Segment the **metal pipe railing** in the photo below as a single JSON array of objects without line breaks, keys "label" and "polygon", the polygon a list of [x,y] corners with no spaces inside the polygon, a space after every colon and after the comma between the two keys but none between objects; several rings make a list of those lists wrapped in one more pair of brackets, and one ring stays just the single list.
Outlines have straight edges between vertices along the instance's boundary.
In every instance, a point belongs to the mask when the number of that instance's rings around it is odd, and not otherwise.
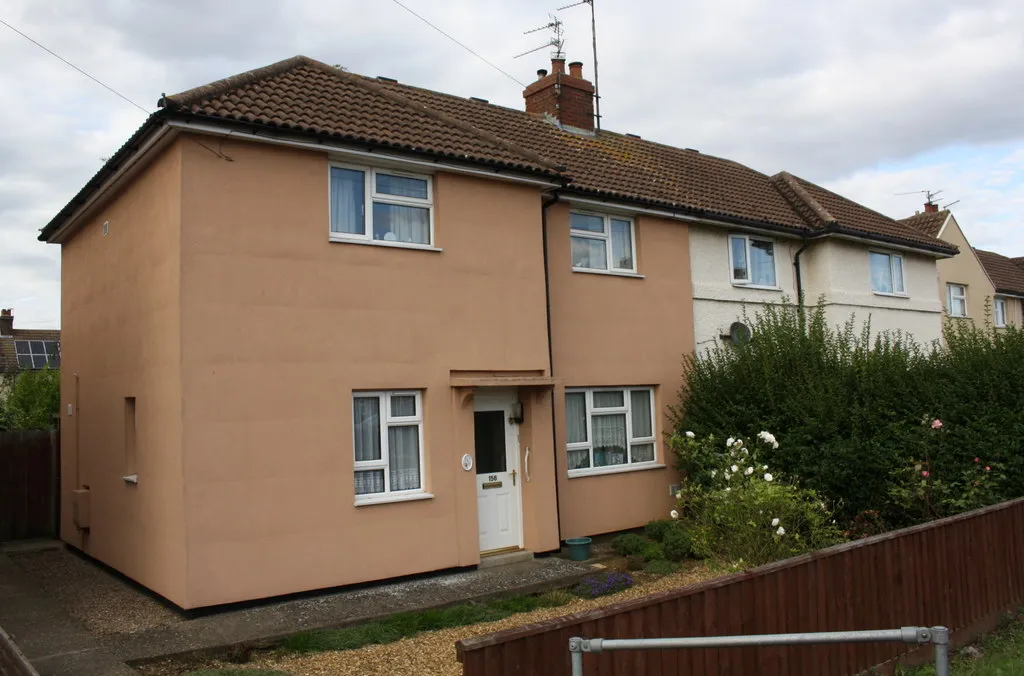
[{"label": "metal pipe railing", "polygon": [[700,648],[714,648],[845,643],[896,642],[917,645],[931,643],[935,646],[935,656],[936,676],[949,676],[949,629],[940,627],[905,627],[898,629],[882,630],[826,632],[700,637],[633,639],[612,639],[572,637],[569,641],[572,670],[572,676],[583,676],[583,657],[585,653],[598,653],[617,650],[642,650]]}]

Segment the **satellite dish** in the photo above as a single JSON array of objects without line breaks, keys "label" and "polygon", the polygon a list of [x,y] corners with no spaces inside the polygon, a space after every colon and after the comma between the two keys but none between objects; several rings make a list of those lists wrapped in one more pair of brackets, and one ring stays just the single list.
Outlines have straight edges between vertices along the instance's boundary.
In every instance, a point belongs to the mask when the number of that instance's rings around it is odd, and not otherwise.
[{"label": "satellite dish", "polygon": [[752,334],[751,329],[743,323],[738,321],[731,324],[729,330],[729,337],[733,344],[739,344],[748,342],[751,340]]}]

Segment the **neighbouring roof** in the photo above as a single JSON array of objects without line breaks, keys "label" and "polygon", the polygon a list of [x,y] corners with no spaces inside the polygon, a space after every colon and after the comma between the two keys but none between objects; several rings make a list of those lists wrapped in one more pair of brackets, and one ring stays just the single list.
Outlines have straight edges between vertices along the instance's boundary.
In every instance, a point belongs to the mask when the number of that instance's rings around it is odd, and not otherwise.
[{"label": "neighbouring roof", "polygon": [[[358,76],[301,55],[280,62],[161,99],[162,109],[150,119],[183,119],[277,131],[431,156],[543,176],[564,184],[566,192],[633,203],[808,236],[839,232],[951,255],[956,248],[809,182],[781,174],[771,177],[733,161],[603,130],[594,135],[565,130],[545,118],[514,109],[401,84],[391,80]],[[43,229],[40,239],[48,239],[87,196],[103,170]],[[139,131],[107,164],[121,162],[138,147]]]},{"label": "neighbouring roof", "polygon": [[[0,374],[13,373],[26,368],[42,368],[47,364],[54,367],[59,366],[59,352],[60,330],[13,329],[13,335],[0,337]],[[31,361],[36,354],[46,355],[46,359]]]},{"label": "neighbouring roof", "polygon": [[985,271],[989,277],[997,293],[1006,293],[1020,295],[1024,295],[1024,269],[1015,260],[997,253],[975,248],[974,250]]},{"label": "neighbouring roof", "polygon": [[922,212],[910,217],[902,219],[898,221],[932,237],[938,237],[940,231],[950,214],[949,210],[940,210],[933,212]]}]

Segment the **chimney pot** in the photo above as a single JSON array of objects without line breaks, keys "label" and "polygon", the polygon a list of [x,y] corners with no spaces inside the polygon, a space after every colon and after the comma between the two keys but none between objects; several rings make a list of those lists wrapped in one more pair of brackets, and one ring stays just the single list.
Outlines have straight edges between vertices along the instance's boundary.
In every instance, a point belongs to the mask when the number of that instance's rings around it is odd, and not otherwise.
[{"label": "chimney pot", "polygon": [[13,335],[13,309],[0,309],[0,336],[9,336]]},{"label": "chimney pot", "polygon": [[938,205],[932,202],[928,202],[924,204],[924,209],[926,213],[934,213],[938,212]]},{"label": "chimney pot", "polygon": [[582,71],[583,63],[578,61],[576,62],[572,62],[568,64],[570,76],[576,78],[583,79]]},{"label": "chimney pot", "polygon": [[565,59],[560,57],[552,58],[552,74],[565,74]]},{"label": "chimney pot", "polygon": [[538,80],[542,79],[547,76],[548,72],[546,69],[538,69],[537,72]]}]

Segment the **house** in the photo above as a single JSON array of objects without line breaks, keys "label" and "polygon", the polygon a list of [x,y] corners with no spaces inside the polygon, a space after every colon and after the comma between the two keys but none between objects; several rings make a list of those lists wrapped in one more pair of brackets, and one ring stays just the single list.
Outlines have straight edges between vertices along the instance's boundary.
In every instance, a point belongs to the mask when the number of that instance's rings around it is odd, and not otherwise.
[{"label": "house", "polygon": [[950,318],[967,318],[979,326],[990,324],[1000,328],[1009,324],[1020,326],[1022,319],[1021,300],[1024,295],[1024,278],[1013,260],[995,253],[973,249],[953,213],[929,201],[921,212],[900,221],[926,235],[956,246],[959,251],[958,255],[938,261],[940,296],[943,300],[945,312]]},{"label": "house", "polygon": [[[806,276],[819,286],[847,274],[868,278],[870,251],[887,257],[890,275],[882,292],[896,310],[916,311],[905,289],[953,249],[794,176],[769,177],[734,162],[594,128],[593,89],[578,64],[557,57],[524,92],[526,112],[347,72],[301,56],[162,99],[156,111],[42,231],[40,239],[61,245],[64,378],[62,384],[62,539],[187,609],[477,564],[494,553],[555,551],[564,538],[621,530],[667,515],[679,482],[663,440],[681,383],[680,358],[695,349],[696,281],[713,276],[750,287],[766,286],[764,254],[786,246],[786,262],[777,266],[777,287],[795,272],[787,255],[805,244],[824,252]],[[721,238],[714,262],[690,255],[710,237]],[[860,271],[838,270],[847,249],[859,251]]]},{"label": "house", "polygon": [[0,309],[0,390],[6,387],[6,381],[21,371],[48,368],[58,368],[60,364],[60,330],[27,329],[15,328],[13,309]]}]

